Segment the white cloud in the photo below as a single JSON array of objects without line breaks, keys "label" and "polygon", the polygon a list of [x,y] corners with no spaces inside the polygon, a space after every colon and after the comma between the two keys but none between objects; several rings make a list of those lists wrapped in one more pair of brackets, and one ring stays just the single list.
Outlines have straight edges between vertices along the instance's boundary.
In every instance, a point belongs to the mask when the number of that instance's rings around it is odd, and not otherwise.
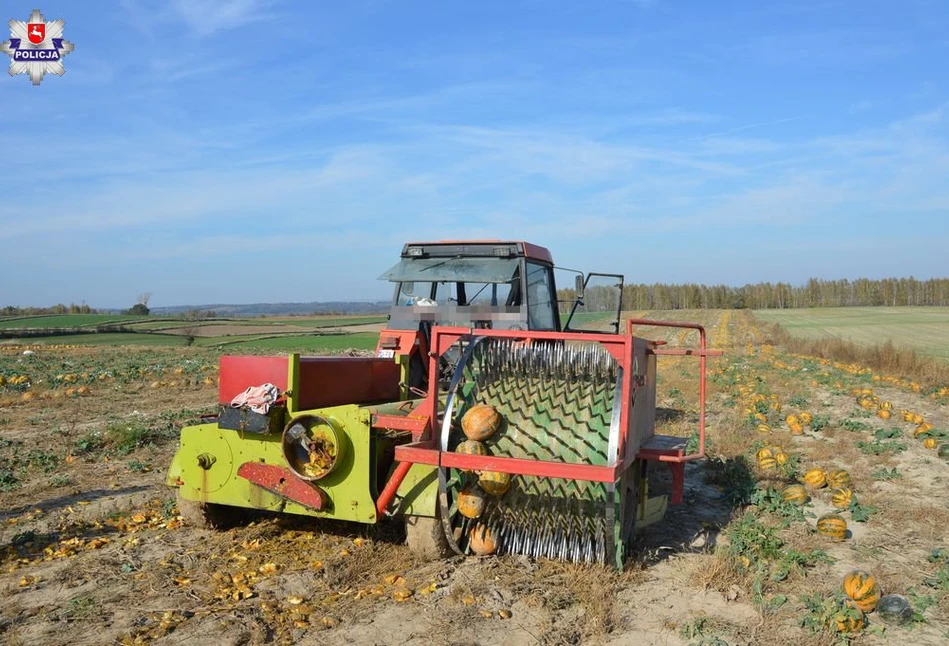
[{"label": "white cloud", "polygon": [[269,19],[268,9],[272,6],[272,2],[265,0],[173,0],[171,5],[174,10],[194,34],[203,37],[212,35],[219,31],[226,30]]}]

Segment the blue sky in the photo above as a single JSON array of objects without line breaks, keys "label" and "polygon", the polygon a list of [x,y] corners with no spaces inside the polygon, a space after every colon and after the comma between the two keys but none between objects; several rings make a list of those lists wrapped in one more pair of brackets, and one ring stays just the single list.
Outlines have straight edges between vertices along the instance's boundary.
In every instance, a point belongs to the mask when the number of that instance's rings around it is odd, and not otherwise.
[{"label": "blue sky", "polygon": [[[941,0],[764,3],[657,0],[476,2],[288,2],[256,0],[124,0],[36,3],[48,20],[65,19],[65,38],[75,43],[63,77],[49,76],[36,88],[23,76],[0,75],[0,196],[1,304],[34,305],[83,301],[99,307],[128,306],[140,292],[150,291],[153,305],[389,298],[391,290],[376,277],[395,261],[404,240],[497,236],[549,246],[558,265],[626,274],[627,282],[802,282],[809,277],[945,276],[949,243],[949,4]],[[34,4],[2,1],[0,18],[25,20]]]}]

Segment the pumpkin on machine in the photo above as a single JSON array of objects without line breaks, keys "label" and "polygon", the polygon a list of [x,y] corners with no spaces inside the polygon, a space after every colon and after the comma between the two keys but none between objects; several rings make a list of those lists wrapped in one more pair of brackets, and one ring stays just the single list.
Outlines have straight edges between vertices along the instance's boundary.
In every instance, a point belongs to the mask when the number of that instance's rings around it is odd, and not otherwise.
[{"label": "pumpkin on machine", "polygon": [[492,554],[496,551],[497,546],[491,531],[489,527],[479,523],[472,527],[469,533],[469,546],[472,552],[480,556],[486,556]]},{"label": "pumpkin on machine", "polygon": [[460,491],[456,502],[458,511],[464,516],[471,519],[479,518],[483,513],[486,507],[487,499],[483,490],[476,484],[464,488]]},{"label": "pumpkin on machine", "polygon": [[509,473],[488,471],[484,471],[479,474],[478,484],[485,492],[494,496],[501,496],[505,494],[510,487],[511,481],[511,476]]},{"label": "pumpkin on machine", "polygon": [[484,404],[474,404],[464,415],[462,419],[462,429],[464,433],[470,440],[483,441],[491,437],[500,428],[501,418],[498,412],[491,406]]},{"label": "pumpkin on machine", "polygon": [[[462,442],[456,447],[455,452],[464,455],[487,456],[489,453],[485,444],[479,441],[473,440],[467,440]],[[464,469],[462,470],[469,473],[473,471],[472,469]]]},{"label": "pumpkin on machine", "polygon": [[871,612],[876,608],[881,596],[880,588],[876,579],[871,573],[859,569],[855,569],[848,573],[843,580],[843,590],[859,609],[865,613]]}]

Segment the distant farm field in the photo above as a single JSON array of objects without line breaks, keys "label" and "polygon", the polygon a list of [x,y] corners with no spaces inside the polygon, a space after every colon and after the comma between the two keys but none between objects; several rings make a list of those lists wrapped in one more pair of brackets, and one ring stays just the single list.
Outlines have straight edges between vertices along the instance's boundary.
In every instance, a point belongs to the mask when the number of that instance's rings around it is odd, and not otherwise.
[{"label": "distant farm field", "polygon": [[755,315],[760,321],[778,323],[793,335],[807,338],[834,337],[862,345],[878,345],[888,340],[897,345],[910,347],[922,354],[949,360],[949,307],[849,307],[845,308],[821,308],[754,311]]},{"label": "distant farm field", "polygon": [[[76,345],[93,346],[187,346],[230,347],[311,351],[374,348],[378,330],[386,320],[385,315],[343,316],[221,318],[190,320],[180,317],[70,314],[0,319],[0,344]],[[108,328],[98,327],[110,323]]]},{"label": "distant farm field", "polygon": [[147,320],[147,316],[100,314],[63,314],[57,315],[21,317],[0,319],[0,328],[6,329],[17,328],[60,328],[90,326],[111,323],[120,323]]}]

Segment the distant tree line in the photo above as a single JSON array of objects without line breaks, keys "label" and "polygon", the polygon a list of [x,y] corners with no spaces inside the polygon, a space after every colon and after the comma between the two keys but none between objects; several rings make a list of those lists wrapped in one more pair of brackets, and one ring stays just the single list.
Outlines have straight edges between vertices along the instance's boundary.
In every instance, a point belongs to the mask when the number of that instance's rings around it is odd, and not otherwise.
[{"label": "distant tree line", "polygon": [[67,305],[61,304],[57,304],[49,307],[26,307],[6,306],[0,309],[0,316],[6,316],[10,317],[15,316],[49,315],[72,314],[94,314],[99,312],[85,304],[73,304]]},{"label": "distant tree line", "polygon": [[[872,306],[949,306],[949,278],[935,278],[921,281],[911,277],[905,278],[838,280],[809,279],[804,285],[796,286],[783,282],[750,284],[739,287],[721,285],[681,284],[628,284],[623,287],[623,310],[680,309],[773,309],[819,307]],[[610,308],[610,299],[605,298],[602,288],[588,291],[584,299],[587,310],[597,311]],[[575,296],[574,289],[558,290],[558,300],[572,302]]]}]

